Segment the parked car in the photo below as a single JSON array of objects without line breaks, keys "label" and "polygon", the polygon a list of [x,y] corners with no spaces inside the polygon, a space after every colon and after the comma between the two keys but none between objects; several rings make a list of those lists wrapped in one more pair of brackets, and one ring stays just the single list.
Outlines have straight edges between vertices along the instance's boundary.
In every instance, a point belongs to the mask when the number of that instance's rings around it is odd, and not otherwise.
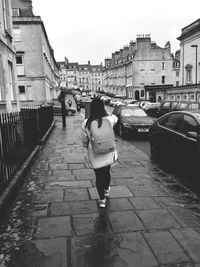
[{"label": "parked car", "polygon": [[[61,106],[60,102],[55,102],[51,105],[53,105],[53,111],[54,115],[60,115],[62,114],[61,110]],[[75,109],[72,107],[66,106],[66,115],[69,116],[74,115],[76,113],[76,109]]]},{"label": "parked car", "polygon": [[200,102],[195,102],[185,101],[181,101],[179,102],[178,102],[174,109],[174,111],[185,110],[200,110]]},{"label": "parked car", "polygon": [[115,126],[114,129],[116,133],[117,134],[122,137],[134,136],[135,135],[148,134],[150,128],[153,123],[153,119],[149,117],[143,109],[137,106],[131,107],[127,106],[123,105],[125,106],[116,106],[113,111],[113,115],[114,114],[118,117],[118,121]]},{"label": "parked car", "polygon": [[169,112],[174,111],[174,109],[178,103],[178,101],[164,101],[164,103],[163,101],[158,109],[158,111],[157,116],[160,117],[165,114]]},{"label": "parked car", "polygon": [[104,95],[103,97],[102,95],[100,99],[104,101],[105,104],[107,104],[111,101],[111,97]]},{"label": "parked car", "polygon": [[181,166],[189,166],[191,162],[194,166],[200,166],[200,114],[195,111],[191,112],[187,111],[175,111],[167,114],[156,120],[152,126],[150,130],[150,139],[151,155],[155,158],[163,158],[169,161],[174,162],[177,164],[181,164]]},{"label": "parked car", "polygon": [[190,110],[200,110],[200,104],[199,102],[183,101],[164,101],[160,106],[158,109],[158,117],[160,117],[165,114],[172,111]]},{"label": "parked car", "polygon": [[158,110],[160,106],[160,102],[149,102],[151,103],[145,104],[147,105],[143,108],[147,114],[148,115],[151,117],[152,117],[156,118],[158,113]]},{"label": "parked car", "polygon": [[127,99],[123,100],[124,104],[126,105],[131,104],[135,104],[133,103],[137,102],[137,100],[131,99]]},{"label": "parked car", "polygon": [[143,100],[145,101],[140,101],[139,106],[144,109],[147,104],[152,103],[149,101]]},{"label": "parked car", "polygon": [[114,106],[119,106],[124,105],[124,101],[120,99],[118,99],[114,104],[113,106],[116,107]]},{"label": "parked car", "polygon": [[113,98],[112,98],[109,103],[109,106],[113,106],[111,107],[115,106],[116,102],[120,100],[121,99]]}]

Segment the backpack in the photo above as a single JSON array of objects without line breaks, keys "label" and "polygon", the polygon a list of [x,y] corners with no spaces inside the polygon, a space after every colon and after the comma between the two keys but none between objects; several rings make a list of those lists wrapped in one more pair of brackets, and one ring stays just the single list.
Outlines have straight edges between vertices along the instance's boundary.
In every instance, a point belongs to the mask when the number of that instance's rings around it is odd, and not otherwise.
[{"label": "backpack", "polygon": [[93,120],[91,123],[90,128],[91,145],[94,153],[99,154],[108,153],[114,151],[116,146],[115,143],[115,136],[113,128],[111,122],[105,117],[103,118],[102,119],[102,124],[100,128],[98,128],[98,122],[97,120]]}]

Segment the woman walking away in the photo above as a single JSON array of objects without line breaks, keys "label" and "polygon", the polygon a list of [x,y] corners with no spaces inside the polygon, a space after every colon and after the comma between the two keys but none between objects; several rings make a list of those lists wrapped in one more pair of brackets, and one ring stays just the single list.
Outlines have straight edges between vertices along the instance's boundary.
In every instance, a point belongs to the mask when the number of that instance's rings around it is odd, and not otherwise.
[{"label": "woman walking away", "polygon": [[118,158],[118,154],[116,149],[114,132],[113,127],[116,123],[118,119],[114,114],[111,114],[106,111],[103,101],[97,98],[94,98],[90,105],[90,114],[89,118],[84,121],[82,125],[82,139],[83,145],[88,151],[88,158],[90,166],[94,170],[96,177],[96,185],[99,196],[98,203],[99,207],[105,208],[106,202],[106,197],[108,197],[110,192],[110,179],[111,181],[110,170],[111,164],[115,162]]}]

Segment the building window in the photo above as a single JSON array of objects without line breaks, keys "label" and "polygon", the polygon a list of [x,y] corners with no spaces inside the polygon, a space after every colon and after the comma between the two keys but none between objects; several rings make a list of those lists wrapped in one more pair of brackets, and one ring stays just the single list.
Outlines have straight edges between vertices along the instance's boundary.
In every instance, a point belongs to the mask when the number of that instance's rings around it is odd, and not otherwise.
[{"label": "building window", "polygon": [[22,55],[18,55],[16,56],[16,60],[17,74],[19,76],[24,75],[24,71],[23,56]]},{"label": "building window", "polygon": [[179,62],[175,62],[175,67],[179,67]]},{"label": "building window", "polygon": [[179,81],[176,81],[176,86],[179,86]]},{"label": "building window", "polygon": [[19,94],[25,94],[25,86],[18,86],[19,92]]},{"label": "building window", "polygon": [[13,38],[15,42],[17,42],[21,41],[21,29],[19,28],[15,28],[14,26],[13,31]]},{"label": "building window", "polygon": [[23,63],[23,56],[16,56],[16,64],[18,65],[22,65]]},{"label": "building window", "polygon": [[165,76],[162,76],[161,79],[161,83],[164,84],[165,84]]},{"label": "building window", "polygon": [[176,71],[176,77],[179,77],[179,71]]},{"label": "building window", "polygon": [[13,8],[12,11],[12,16],[15,17],[19,17],[20,15],[20,10],[17,8]]},{"label": "building window", "polygon": [[141,97],[144,97],[144,90],[141,90]]},{"label": "building window", "polygon": [[191,83],[192,81],[192,74],[191,69],[187,69],[186,72],[186,81],[187,83]]},{"label": "building window", "polygon": [[165,62],[162,62],[161,65],[161,69],[164,70],[165,70],[166,66],[165,67]]}]

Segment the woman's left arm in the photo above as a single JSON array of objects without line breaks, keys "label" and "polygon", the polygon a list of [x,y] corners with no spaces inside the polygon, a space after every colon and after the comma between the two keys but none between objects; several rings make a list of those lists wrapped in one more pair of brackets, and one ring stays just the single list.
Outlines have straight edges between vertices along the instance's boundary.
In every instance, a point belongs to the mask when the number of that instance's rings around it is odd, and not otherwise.
[{"label": "woman's left arm", "polygon": [[82,143],[84,148],[88,148],[89,140],[86,130],[85,125],[87,123],[83,122],[81,129],[81,135]]}]

